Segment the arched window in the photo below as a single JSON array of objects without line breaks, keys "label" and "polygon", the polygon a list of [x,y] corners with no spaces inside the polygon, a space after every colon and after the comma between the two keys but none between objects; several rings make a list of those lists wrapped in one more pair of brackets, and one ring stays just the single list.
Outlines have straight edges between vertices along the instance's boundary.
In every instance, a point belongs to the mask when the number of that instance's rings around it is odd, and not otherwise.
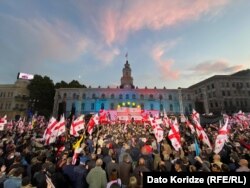
[{"label": "arched window", "polygon": [[85,110],[85,103],[82,103],[81,106],[81,112],[83,113]]},{"label": "arched window", "polygon": [[86,99],[86,94],[84,92],[82,95],[82,99]]},{"label": "arched window", "polygon": [[192,104],[189,104],[189,113],[193,112],[192,111]]},{"label": "arched window", "polygon": [[111,95],[111,99],[114,99],[114,96],[116,95],[112,94]]},{"label": "arched window", "polygon": [[114,103],[111,103],[110,105],[110,109],[113,110],[114,110]]},{"label": "arched window", "polygon": [[154,98],[152,93],[151,95],[150,93],[149,98],[151,100]]},{"label": "arched window", "polygon": [[165,110],[163,108],[163,104],[160,104],[160,111],[161,111]]},{"label": "arched window", "polygon": [[132,96],[132,99],[136,99],[136,95],[134,93]]},{"label": "arched window", "polygon": [[144,110],[144,103],[141,103],[141,110]]},{"label": "arched window", "polygon": [[95,99],[96,98],[96,94],[92,94],[92,99]]},{"label": "arched window", "polygon": [[140,96],[141,101],[142,100],[144,99],[144,95],[142,93]]},{"label": "arched window", "polygon": [[173,111],[173,106],[174,105],[170,104],[170,111]]},{"label": "arched window", "polygon": [[163,97],[160,93],[159,98],[160,101],[161,99],[162,101]]},{"label": "arched window", "polygon": [[169,100],[172,100],[172,95],[169,95]]},{"label": "arched window", "polygon": [[91,103],[91,110],[94,110],[95,108],[95,103]]},{"label": "arched window", "polygon": [[65,99],[67,97],[67,93],[64,93],[63,96]]},{"label": "arched window", "polygon": [[104,92],[101,96],[102,99],[105,99],[105,95]]},{"label": "arched window", "polygon": [[126,94],[126,99],[129,99],[129,94]]},{"label": "arched window", "polygon": [[104,103],[101,103],[101,109],[104,109]]},{"label": "arched window", "polygon": [[123,99],[123,95],[121,93],[119,96],[119,99]]}]

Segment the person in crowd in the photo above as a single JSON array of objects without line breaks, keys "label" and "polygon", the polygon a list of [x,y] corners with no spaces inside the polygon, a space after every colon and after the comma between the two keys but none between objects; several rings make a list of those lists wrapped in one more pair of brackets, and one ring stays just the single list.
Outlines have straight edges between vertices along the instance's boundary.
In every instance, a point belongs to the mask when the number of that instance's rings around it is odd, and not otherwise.
[{"label": "person in crowd", "polygon": [[97,159],[96,164],[96,166],[92,169],[91,169],[86,178],[88,185],[89,183],[89,188],[106,188],[107,182],[106,172],[102,169],[103,162],[102,159]]}]

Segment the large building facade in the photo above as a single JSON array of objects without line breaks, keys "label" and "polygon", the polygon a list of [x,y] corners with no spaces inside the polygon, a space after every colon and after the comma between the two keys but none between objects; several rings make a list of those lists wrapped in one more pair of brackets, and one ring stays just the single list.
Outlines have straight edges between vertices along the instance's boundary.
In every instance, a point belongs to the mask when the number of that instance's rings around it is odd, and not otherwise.
[{"label": "large building facade", "polygon": [[192,91],[193,89],[194,97],[195,108],[202,113],[211,113],[209,112],[218,113],[233,113],[241,110],[245,112],[250,112],[250,78],[249,74],[245,75],[234,74],[236,75],[217,75],[209,78],[189,87]]},{"label": "large building facade", "polygon": [[29,80],[17,79],[17,80],[14,84],[10,84],[0,85],[0,117],[2,117],[7,114],[8,119],[13,119],[16,117],[20,117],[18,116],[24,117],[27,115],[27,111],[29,102],[29,91],[27,87],[30,82]]},{"label": "large building facade", "polygon": [[115,110],[118,108],[123,106],[136,107],[146,110],[156,110],[160,112],[166,111],[166,112],[174,114],[178,113],[182,113],[187,114],[191,112],[194,107],[191,89],[166,89],[165,87],[161,89],[155,88],[141,88],[135,87],[133,83],[132,70],[128,61],[127,60],[122,71],[121,84],[115,88],[100,88],[61,88],[56,90],[54,101],[54,106],[53,115],[57,116],[63,113],[67,116],[73,113],[75,115],[83,114],[96,113],[101,109]]}]

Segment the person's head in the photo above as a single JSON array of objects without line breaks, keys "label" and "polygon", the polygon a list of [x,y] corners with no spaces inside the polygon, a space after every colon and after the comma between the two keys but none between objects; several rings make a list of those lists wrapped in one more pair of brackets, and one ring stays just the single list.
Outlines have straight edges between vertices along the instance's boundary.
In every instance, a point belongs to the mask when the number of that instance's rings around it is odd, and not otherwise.
[{"label": "person's head", "polygon": [[196,172],[197,170],[197,169],[194,165],[190,165],[189,168],[189,172]]},{"label": "person's head", "polygon": [[175,164],[174,162],[174,167],[177,173],[178,172],[182,171],[182,161],[178,159],[179,160],[176,160]]},{"label": "person's head", "polygon": [[21,185],[24,186],[28,186],[30,183],[30,178],[27,176],[23,178],[22,181]]},{"label": "person's head", "polygon": [[244,167],[248,167],[248,161],[245,159],[240,159],[239,164],[239,165],[243,167],[244,165]]},{"label": "person's head", "polygon": [[101,167],[103,163],[102,159],[97,159],[96,162],[96,166]]},{"label": "person's head", "polygon": [[211,171],[214,172],[221,172],[222,171],[220,166],[214,163],[211,165]]},{"label": "person's head", "polygon": [[129,182],[128,188],[129,186],[129,188],[133,188],[137,186],[137,180],[135,176],[131,176],[133,177],[130,177]]},{"label": "person's head", "polygon": [[125,154],[123,157],[123,162],[129,163],[130,161],[128,154]]},{"label": "person's head", "polygon": [[216,154],[213,156],[213,160],[216,161],[220,161],[221,159],[220,155]]},{"label": "person's head", "polygon": [[140,166],[144,166],[145,165],[145,161],[144,158],[140,157],[142,158],[139,158],[138,166],[139,165]]},{"label": "person's head", "polygon": [[111,173],[110,174],[110,180],[112,181],[113,180],[117,180],[118,178],[118,171],[116,169],[112,169]]}]

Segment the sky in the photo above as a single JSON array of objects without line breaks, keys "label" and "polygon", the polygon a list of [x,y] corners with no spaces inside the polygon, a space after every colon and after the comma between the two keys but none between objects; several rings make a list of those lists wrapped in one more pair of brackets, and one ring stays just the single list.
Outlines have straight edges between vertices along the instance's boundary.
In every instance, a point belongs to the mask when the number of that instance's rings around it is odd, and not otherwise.
[{"label": "sky", "polygon": [[174,89],[180,87],[185,88],[216,74],[230,74],[240,70],[250,68],[250,1],[246,0],[145,0],[64,0],[58,1],[44,0],[0,0],[0,84],[14,84],[18,72],[22,72],[50,77],[54,82],[78,80],[81,84],[94,87],[115,87],[119,85],[123,67],[126,60],[125,54],[128,53],[128,60],[132,69],[132,75],[134,79],[134,85],[140,88],[149,87],[165,88]]}]

